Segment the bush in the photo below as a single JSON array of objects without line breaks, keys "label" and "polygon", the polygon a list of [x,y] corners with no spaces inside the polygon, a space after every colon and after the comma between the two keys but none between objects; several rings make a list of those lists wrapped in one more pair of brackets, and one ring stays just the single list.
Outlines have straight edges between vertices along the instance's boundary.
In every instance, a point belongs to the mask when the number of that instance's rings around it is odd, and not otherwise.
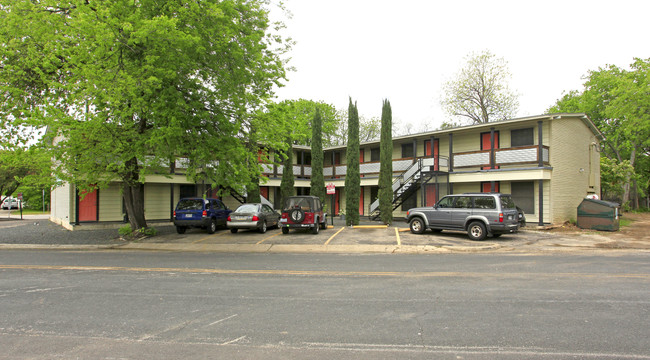
[{"label": "bush", "polygon": [[118,231],[119,235],[123,237],[129,236],[133,233],[132,232],[130,225],[126,225],[121,227],[120,227]]},{"label": "bush", "polygon": [[130,225],[127,224],[119,228],[118,232],[121,237],[127,238],[131,240],[136,240],[144,237],[155,236],[157,233],[156,229],[152,227],[144,228],[139,229],[135,231],[132,231]]}]

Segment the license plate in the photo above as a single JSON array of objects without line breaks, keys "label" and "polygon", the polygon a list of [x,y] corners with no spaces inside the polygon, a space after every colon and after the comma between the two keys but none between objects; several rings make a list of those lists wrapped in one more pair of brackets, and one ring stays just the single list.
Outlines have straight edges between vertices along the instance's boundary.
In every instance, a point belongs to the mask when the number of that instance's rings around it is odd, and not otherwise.
[{"label": "license plate", "polygon": [[287,219],[283,218],[281,218],[280,221],[282,223],[286,223],[287,221]]},{"label": "license plate", "polygon": [[243,216],[237,216],[236,215],[235,220],[247,220],[247,217]]},{"label": "license plate", "polygon": [[192,216],[192,214],[185,214],[186,219],[187,218],[191,218]]}]

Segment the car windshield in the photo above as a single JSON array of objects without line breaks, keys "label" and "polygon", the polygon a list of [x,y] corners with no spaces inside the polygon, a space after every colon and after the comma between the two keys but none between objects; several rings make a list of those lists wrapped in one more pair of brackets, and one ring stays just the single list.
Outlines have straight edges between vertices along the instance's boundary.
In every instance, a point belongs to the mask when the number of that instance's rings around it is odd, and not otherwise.
[{"label": "car windshield", "polygon": [[516,209],[516,206],[514,202],[510,196],[502,196],[500,197],[501,201],[501,205],[502,209]]},{"label": "car windshield", "polygon": [[258,211],[258,205],[252,204],[245,204],[238,207],[235,212],[244,213],[254,213]]},{"label": "car windshield", "polygon": [[199,199],[184,199],[180,201],[179,202],[177,206],[177,210],[203,210],[203,200]]},{"label": "car windshield", "polygon": [[311,205],[312,199],[308,198],[290,198],[286,200],[284,205],[284,209],[301,208],[302,210],[307,211],[311,210]]}]

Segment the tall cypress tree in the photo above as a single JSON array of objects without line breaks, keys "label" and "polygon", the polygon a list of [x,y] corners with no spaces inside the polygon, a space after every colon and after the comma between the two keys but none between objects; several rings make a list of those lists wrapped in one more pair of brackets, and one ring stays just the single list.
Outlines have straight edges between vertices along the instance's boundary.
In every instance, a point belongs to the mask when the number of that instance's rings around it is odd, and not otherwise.
[{"label": "tall cypress tree", "polygon": [[392,184],[393,180],[392,161],[392,153],[393,149],[392,138],[392,110],[389,102],[386,98],[383,103],[382,109],[380,147],[380,159],[379,190],[378,194],[380,215],[382,222],[386,224],[392,224],[393,217],[392,211],[393,195]]},{"label": "tall cypress tree", "polygon": [[319,197],[322,203],[325,204],[325,188],[323,171],[324,161],[324,156],[322,146],[322,120],[320,111],[317,107],[312,123],[311,160],[311,166],[312,170],[310,186],[310,194]]},{"label": "tall cypress tree", "polygon": [[[294,195],[294,185],[293,162],[293,150],[290,144],[288,148],[284,153],[283,171],[282,176],[280,189],[281,193],[281,207],[284,207],[284,203],[287,198]],[[289,145],[291,142],[289,139],[288,141]]]},{"label": "tall cypress tree", "polygon": [[359,131],[359,122],[358,111],[356,101],[354,106],[350,97],[348,115],[348,140],[346,158],[347,171],[345,180],[346,216],[346,225],[359,225],[359,219],[360,185],[360,173],[359,160],[360,154]]}]

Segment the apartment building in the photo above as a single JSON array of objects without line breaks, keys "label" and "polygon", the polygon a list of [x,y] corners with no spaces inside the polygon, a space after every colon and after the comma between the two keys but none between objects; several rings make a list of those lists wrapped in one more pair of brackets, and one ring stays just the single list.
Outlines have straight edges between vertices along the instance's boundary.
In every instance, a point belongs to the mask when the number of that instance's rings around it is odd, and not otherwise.
[{"label": "apartment building", "polygon": [[[416,134],[393,138],[393,165],[394,217],[403,217],[408,209],[417,206],[432,206],[441,197],[447,194],[470,192],[495,192],[510,193],[518,206],[524,210],[529,224],[559,223],[576,218],[577,207],[585,196],[600,193],[600,140],[604,137],[585,114],[553,114],[527,117]],[[118,182],[80,198],[71,184],[60,187],[52,191],[52,220],[65,226],[89,222],[123,221],[124,213]],[[177,173],[170,178],[163,176],[149,176],[145,185],[145,215],[148,220],[169,220],[175,204],[181,197],[211,195],[212,190],[209,184],[189,183],[183,174]],[[360,144],[361,195],[359,199],[360,216],[378,217],[379,142],[374,141]],[[339,214],[345,207],[346,146],[337,146],[324,149],[324,169],[325,184],[334,184],[335,194],[327,196],[325,202],[330,213]],[[295,194],[309,194],[311,169],[311,148],[303,146],[293,146]],[[262,196],[277,208],[280,208],[279,200],[282,166],[265,164],[263,174],[267,181],[261,185]],[[229,207],[234,208],[245,199],[237,194],[222,199]]]}]

